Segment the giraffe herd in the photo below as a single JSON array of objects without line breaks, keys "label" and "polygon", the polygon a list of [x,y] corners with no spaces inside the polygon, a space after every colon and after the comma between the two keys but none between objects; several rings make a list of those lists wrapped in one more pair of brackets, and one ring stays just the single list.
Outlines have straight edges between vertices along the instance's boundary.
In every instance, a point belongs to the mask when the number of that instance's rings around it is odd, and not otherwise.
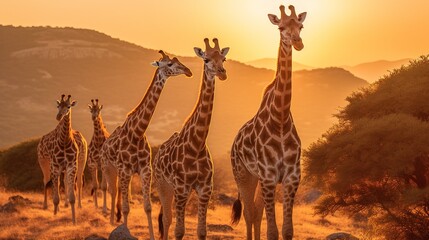
[{"label": "giraffe herd", "polygon": [[[185,232],[185,207],[191,192],[195,191],[198,197],[198,214],[197,239],[207,239],[206,221],[207,209],[213,189],[214,167],[206,141],[209,131],[214,100],[215,79],[226,80],[228,76],[223,65],[229,48],[220,48],[218,39],[214,38],[212,47],[208,38],[204,38],[205,52],[200,48],[194,47],[195,54],[203,60],[203,73],[199,95],[194,109],[180,131],[175,133],[161,145],[156,155],[152,156],[151,148],[145,134],[164,86],[170,77],[181,75],[192,77],[192,71],[175,57],[171,58],[161,50],[162,57],[151,65],[156,67],[153,78],[140,103],[128,114],[124,123],[109,134],[101,117],[102,107],[97,99],[92,99],[89,108],[94,126],[93,136],[88,147],[85,139],[82,134],[72,128],[71,111],[77,102],[71,100],[71,96],[62,95],[57,102],[58,112],[57,116],[58,124],[55,129],[41,138],[37,149],[38,161],[44,175],[44,199],[43,208],[47,209],[47,189],[52,186],[54,214],[58,212],[60,199],[59,192],[60,175],[64,173],[65,199],[65,206],[71,205],[72,221],[76,225],[75,196],[77,192],[78,208],[81,208],[84,167],[87,164],[92,177],[92,191],[94,207],[98,208],[97,192],[99,188],[98,177],[100,169],[102,174],[101,189],[103,193],[103,204],[102,211],[107,214],[107,191],[110,195],[110,222],[114,225],[115,211],[118,223],[123,213],[123,224],[127,227],[130,208],[130,182],[133,175],[138,174],[141,181],[145,213],[147,218],[150,239],[155,239],[152,221],[152,211],[150,195],[152,183],[159,195],[161,206],[158,221],[160,238],[168,240],[169,228],[172,222],[173,198],[176,220],[174,234],[176,239],[183,239]],[[282,235],[283,239],[293,239],[292,213],[294,198],[300,182],[300,163],[301,143],[295,127],[290,109],[291,99],[292,46],[298,51],[304,48],[300,34],[306,16],[305,12],[297,15],[293,6],[288,6],[292,14],[286,15],[284,6],[280,6],[281,18],[271,14],[267,15],[272,24],[277,25],[280,32],[280,44],[275,79],[266,87],[260,107],[254,117],[244,124],[237,134],[231,149],[231,164],[238,190],[238,198],[234,204],[231,224],[237,224],[240,219],[243,201],[247,239],[260,239],[260,229],[264,208],[266,213],[267,225],[267,239],[278,239],[278,232],[275,215],[275,189],[278,183],[283,185],[283,218]]]}]

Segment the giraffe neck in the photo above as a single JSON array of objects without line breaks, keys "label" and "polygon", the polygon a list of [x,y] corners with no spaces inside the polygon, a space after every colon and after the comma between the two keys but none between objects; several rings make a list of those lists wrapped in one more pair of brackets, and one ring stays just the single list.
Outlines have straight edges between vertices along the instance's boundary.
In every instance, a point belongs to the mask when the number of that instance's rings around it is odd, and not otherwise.
[{"label": "giraffe neck", "polygon": [[108,136],[108,134],[104,124],[101,116],[99,116],[93,121],[94,127],[94,131],[93,136],[91,142],[95,143],[97,146],[102,144],[104,141]]},{"label": "giraffe neck", "polygon": [[145,94],[142,100],[136,108],[129,113],[125,122],[122,128],[132,132],[136,137],[142,137],[146,130],[152,117],[167,77],[163,74],[157,69],[154,76],[152,81]]},{"label": "giraffe neck", "polygon": [[73,137],[72,133],[71,120],[71,111],[70,109],[69,113],[64,116],[60,121],[57,127],[57,137],[58,141],[62,144],[66,144],[72,141]]},{"label": "giraffe neck", "polygon": [[201,149],[205,144],[209,129],[211,120],[213,106],[215,85],[215,76],[209,73],[205,66],[198,101],[192,113],[186,122],[183,128],[183,133],[190,136],[191,144],[198,148],[196,149]]},{"label": "giraffe neck", "polygon": [[280,44],[278,56],[276,76],[273,85],[272,97],[271,111],[275,111],[279,113],[282,118],[288,118],[290,114],[290,110],[292,93],[292,84],[291,80],[292,68],[292,48],[290,44],[287,44],[280,40]]}]

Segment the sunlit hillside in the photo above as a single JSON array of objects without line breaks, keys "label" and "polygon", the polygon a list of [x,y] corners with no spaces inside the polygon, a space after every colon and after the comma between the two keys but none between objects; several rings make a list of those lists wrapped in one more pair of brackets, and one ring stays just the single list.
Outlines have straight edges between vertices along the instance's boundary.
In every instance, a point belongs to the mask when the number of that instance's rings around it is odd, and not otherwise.
[{"label": "sunlit hillside", "polygon": [[[124,121],[127,113],[137,105],[143,96],[155,70],[149,63],[160,58],[160,54],[155,50],[148,49],[116,39],[92,30],[65,28],[0,26],[0,93],[2,97],[0,101],[0,128],[0,147],[5,147],[29,138],[39,137],[56,127],[56,101],[61,94],[70,94],[79,102],[72,112],[73,127],[81,132],[90,141],[93,127],[87,105],[92,98],[99,98],[104,107],[102,113],[103,118],[110,132]],[[222,156],[226,155],[238,130],[258,109],[264,88],[273,79],[274,71],[252,67],[233,60],[228,60],[225,64],[229,80],[216,83],[215,103],[211,128],[208,141],[213,156]],[[302,71],[293,73],[293,100],[292,109],[304,146],[317,139],[332,122],[331,116],[344,102],[345,96],[368,83],[342,70],[328,68],[309,71]],[[196,57],[179,57],[194,73],[193,78],[173,77],[167,82],[146,135],[152,145],[159,145],[175,131],[180,130],[182,124],[195,105],[201,80],[202,60]],[[223,46],[229,45],[220,39]],[[201,48],[204,43],[201,38]]]}]

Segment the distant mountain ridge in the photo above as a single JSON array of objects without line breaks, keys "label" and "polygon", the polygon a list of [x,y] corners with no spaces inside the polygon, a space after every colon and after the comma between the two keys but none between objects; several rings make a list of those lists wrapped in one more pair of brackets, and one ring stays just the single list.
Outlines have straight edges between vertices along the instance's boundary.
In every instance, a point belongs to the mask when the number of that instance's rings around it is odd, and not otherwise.
[{"label": "distant mountain ridge", "polygon": [[382,60],[359,64],[354,66],[343,66],[343,68],[351,72],[357,76],[366,80],[370,82],[374,82],[378,80],[384,76],[389,74],[389,70],[395,69],[399,69],[403,65],[408,64],[411,59],[409,57],[405,59],[396,60],[394,61]]},{"label": "distant mountain ridge", "polygon": [[[396,69],[400,68],[403,65],[408,64],[411,59],[409,57],[404,59],[397,60],[391,61],[385,60],[381,60],[370,62],[368,62],[352,66],[342,65],[344,66],[332,66],[335,67],[340,67],[345,69],[349,71],[358,77],[366,80],[371,83],[376,81],[385,75],[389,74],[389,70]],[[264,58],[246,62],[246,64],[257,67],[270,69],[275,70],[277,61],[275,58]],[[293,71],[302,70],[308,70],[316,68],[310,66],[295,62],[294,61],[292,67]]]},{"label": "distant mountain ridge", "polygon": [[[277,64],[277,59],[273,58],[261,58],[263,59],[259,59],[251,61],[245,62],[247,64],[256,67],[261,68],[265,68],[269,69],[276,70]],[[314,69],[312,68],[315,68],[307,65],[306,65],[293,61],[292,63],[292,67],[293,71]]]},{"label": "distant mountain ridge", "polygon": [[[92,136],[93,126],[87,105],[91,99],[98,98],[104,106],[102,115],[110,132],[123,123],[127,113],[133,109],[142,98],[156,69],[149,63],[160,58],[158,51],[141,47],[92,30],[69,28],[0,26],[0,129],[0,149],[33,137],[39,137],[55,128],[56,101],[61,94],[70,94],[79,102],[72,112],[73,127],[82,132],[89,142]],[[213,114],[208,143],[214,157],[226,155],[239,128],[254,115],[260,105],[263,89],[273,80],[274,70],[257,68],[229,59],[225,64],[228,75],[227,81],[217,81]],[[292,109],[299,133],[305,147],[318,138],[332,123],[332,116],[340,106],[344,105],[346,96],[360,87],[367,85],[365,81],[354,76],[343,69],[334,68],[297,71],[293,73],[293,98]],[[175,131],[179,131],[183,123],[195,105],[201,80],[203,62],[197,57],[179,57],[180,60],[193,71],[193,78],[173,77],[166,84],[146,134],[151,145],[159,145]]]}]

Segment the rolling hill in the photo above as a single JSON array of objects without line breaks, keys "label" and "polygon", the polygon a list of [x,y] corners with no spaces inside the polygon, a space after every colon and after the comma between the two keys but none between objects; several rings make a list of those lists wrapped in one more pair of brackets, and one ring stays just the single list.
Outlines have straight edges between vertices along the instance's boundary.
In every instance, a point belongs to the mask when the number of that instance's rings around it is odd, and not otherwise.
[{"label": "rolling hill", "polygon": [[[273,58],[261,58],[263,59],[259,59],[255,60],[246,62],[246,64],[256,67],[260,68],[264,68],[269,69],[276,70],[277,63],[277,59]],[[307,65],[306,65],[293,61],[292,64],[292,68],[294,71],[301,70],[309,70],[315,68]]]},{"label": "rolling hill", "polygon": [[353,66],[343,66],[343,68],[351,72],[355,75],[366,80],[371,83],[376,81],[385,75],[388,75],[389,71],[390,70],[399,68],[403,65],[408,64],[411,59],[402,59],[394,61],[381,60],[372,62],[364,63]]},{"label": "rolling hill", "polygon": [[[146,90],[155,70],[149,63],[160,58],[157,50],[147,49],[92,30],[68,28],[0,26],[0,129],[0,149],[29,138],[39,137],[56,127],[56,101],[62,93],[69,94],[79,102],[72,112],[73,127],[82,132],[89,142],[91,138],[93,125],[87,105],[92,98],[99,98],[104,106],[102,114],[110,133],[125,120],[126,114],[138,104]],[[297,71],[293,75],[293,111],[297,126],[305,147],[318,138],[334,121],[332,116],[340,106],[344,106],[346,96],[361,87],[366,86],[367,82],[340,68],[327,68]],[[273,80],[274,70],[257,68],[229,59],[225,64],[228,74],[228,80],[224,82],[217,82],[214,111],[208,143],[214,156],[222,156],[228,153],[234,137],[241,125],[255,114],[258,108],[264,87]],[[152,145],[162,144],[174,131],[180,130],[182,124],[193,108],[197,98],[203,63],[198,57],[179,57],[194,73],[193,78],[177,77],[169,79],[165,87],[147,132],[148,138]]]}]

